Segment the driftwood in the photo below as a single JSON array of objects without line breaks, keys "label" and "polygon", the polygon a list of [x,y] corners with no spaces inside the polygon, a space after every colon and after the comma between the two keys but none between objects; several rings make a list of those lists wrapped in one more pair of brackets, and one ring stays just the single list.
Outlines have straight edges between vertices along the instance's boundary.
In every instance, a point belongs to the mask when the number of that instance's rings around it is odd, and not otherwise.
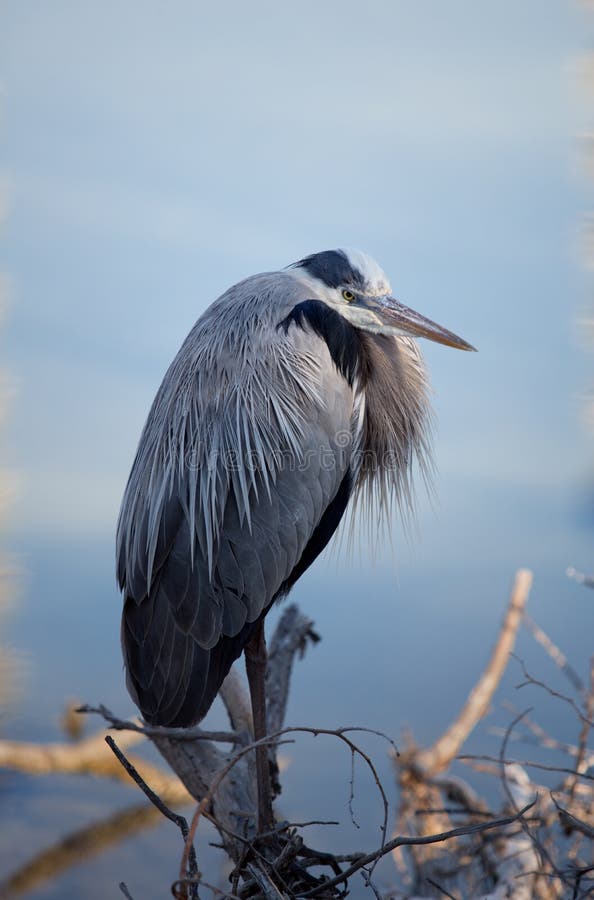
[{"label": "driftwood", "polygon": [[[117,744],[110,741],[119,758],[106,747],[104,731],[76,742],[42,744],[14,741],[0,741],[0,767],[37,775],[57,773],[89,774],[126,781],[134,770],[138,775],[139,782],[163,804],[186,804],[193,799],[201,801],[200,812],[215,822],[233,859],[243,858],[247,844],[255,837],[255,772],[253,761],[250,705],[243,685],[237,673],[232,671],[220,691],[233,729],[229,732],[206,732],[201,729],[152,729],[137,721],[127,722],[118,719],[105,708],[82,707],[80,711],[100,713],[110,727],[120,732]],[[38,854],[0,885],[0,897],[15,896],[50,878],[74,863],[120,839],[124,835],[157,824],[164,810],[156,807],[135,807],[110,817],[94,826],[81,829],[48,850]],[[318,640],[309,621],[294,607],[287,607],[270,646],[267,681],[269,729],[278,731],[284,722],[292,666],[296,654],[303,653],[308,640]],[[172,775],[140,758],[122,754],[149,737],[180,776]],[[270,746],[270,760],[276,770],[276,742]],[[226,754],[215,744],[227,744],[231,749]],[[63,719],[70,720],[70,710]]]},{"label": "driftwood", "polygon": [[[396,829],[416,832],[420,836],[452,826],[452,815],[443,809],[455,801],[468,815],[468,823],[483,821],[491,814],[488,807],[462,779],[447,778],[442,775],[456,758],[469,735],[488,709],[512,651],[528,597],[532,579],[530,571],[522,570],[517,573],[504,619],[488,664],[457,717],[430,749],[421,750],[412,744],[394,760],[402,799]],[[467,873],[462,879],[459,872],[448,878],[447,873],[457,871],[460,848],[449,844],[446,848],[434,847],[428,850],[422,847],[412,848],[406,861],[401,850],[396,851],[395,861],[403,876],[410,868],[411,896],[425,892],[426,896],[442,896],[445,890],[459,891],[463,880],[474,892],[475,886]],[[478,868],[484,870],[486,860],[483,856]],[[493,878],[501,881],[503,873],[496,874],[493,870]]]},{"label": "driftwood", "polygon": [[524,612],[532,582],[532,573],[527,570],[520,570],[516,575],[506,614],[490,659],[482,675],[470,694],[462,710],[449,728],[429,749],[417,754],[415,764],[422,769],[425,778],[433,776],[447,769],[455,758],[471,732],[487,711],[507,665]]},{"label": "driftwood", "polygon": [[[594,832],[594,752],[587,747],[594,713],[594,660],[591,665],[589,687],[584,682],[555,642],[528,616],[525,609],[532,580],[529,572],[518,571],[504,620],[489,663],[456,719],[430,749],[422,750],[411,744],[395,761],[400,789],[400,812],[396,828],[423,835],[459,822],[467,825],[506,813],[518,815],[519,828],[492,836],[483,832],[447,845],[429,846],[412,845],[405,855],[400,847],[393,856],[408,890],[396,891],[391,896],[417,899],[435,897],[530,900],[550,900],[591,897],[594,892],[594,867],[591,863]],[[550,737],[526,712],[515,712],[512,723],[501,733],[502,741],[499,756],[480,756],[459,753],[470,734],[487,711],[513,649],[517,631],[522,623],[555,663],[578,696],[569,696],[532,677],[520,660],[524,680],[516,687],[535,686],[572,708],[578,724],[578,740],[573,743]],[[507,801],[502,811],[494,812],[465,779],[446,773],[453,761],[460,761],[499,780]],[[570,756],[571,765],[549,765],[525,759],[520,762],[510,757],[509,746],[521,726],[528,728],[529,738],[540,746]],[[540,785],[527,772],[531,769],[562,776],[554,790]],[[533,804],[528,816],[525,808],[528,802]]]},{"label": "driftwood", "polygon": [[[117,812],[99,821],[67,834],[55,844],[37,853],[0,883],[0,899],[10,900],[27,894],[54,880],[77,864],[85,863],[129,837],[156,827],[163,822],[162,813],[154,807],[145,803],[138,803]],[[179,791],[176,797],[174,792],[165,791],[160,795],[170,803],[180,803]],[[185,795],[185,789],[177,782]]]},{"label": "driftwood", "polygon": [[[100,712],[114,729],[143,731],[153,742],[198,803],[191,825],[180,825],[186,837],[178,881],[173,888],[177,897],[192,897],[199,879],[191,862],[192,844],[200,818],[206,816],[217,826],[224,846],[235,865],[231,896],[266,898],[335,898],[341,896],[351,877],[361,871],[369,888],[374,865],[384,855],[405,848],[431,848],[462,836],[481,835],[520,821],[534,802],[530,799],[506,815],[487,817],[464,824],[420,833],[415,827],[409,835],[398,834],[387,840],[388,800],[372,761],[348,736],[356,729],[283,728],[292,665],[296,653],[304,649],[308,639],[316,639],[310,622],[294,607],[287,608],[271,642],[267,680],[269,761],[275,771],[277,746],[295,732],[332,734],[347,745],[353,757],[358,754],[370,769],[384,805],[383,844],[371,852],[339,857],[306,848],[298,832],[286,823],[281,823],[271,832],[260,836],[256,831],[256,778],[252,732],[247,694],[235,672],[224,683],[221,694],[229,716],[232,731],[213,734],[197,729],[188,730],[148,728],[123,722],[104,709],[86,710]],[[428,773],[420,774],[423,765],[434,775],[446,766],[480,716],[484,713],[509,656],[530,583],[530,573],[520,573],[501,635],[487,671],[470,698],[456,726],[437,742],[432,753],[426,753],[415,762],[416,782],[427,781]],[[221,750],[216,743],[232,744],[228,751]],[[129,763],[119,754],[124,766],[130,771]],[[130,772],[139,784],[137,774]]]},{"label": "driftwood", "polygon": [[[111,728],[119,732],[117,744],[111,743],[119,758],[107,748],[104,731],[74,743],[53,743],[40,745],[15,741],[0,741],[0,766],[29,774],[76,773],[128,780],[133,770],[138,774],[139,782],[166,804],[185,804],[194,800],[200,801],[199,812],[214,821],[232,859],[243,858],[247,844],[255,838],[256,806],[255,774],[250,704],[243,683],[233,669],[221,688],[221,695],[229,716],[232,732],[206,732],[201,729],[170,729],[150,728],[137,721],[122,721],[103,707],[80,707],[81,712],[101,714]],[[116,840],[126,833],[152,825],[160,821],[157,808],[140,810],[134,808],[87,829],[81,829],[50,850],[37,855],[0,886],[0,897],[16,896],[27,886],[59,872],[86,853],[92,843],[98,851],[110,842],[109,833]],[[296,655],[303,653],[309,640],[318,641],[311,624],[293,605],[284,611],[270,646],[267,680],[269,731],[280,729],[284,721],[292,666]],[[146,739],[151,739],[177,775],[172,775],[143,759],[122,754]],[[276,754],[277,742],[272,742],[269,753],[272,767],[277,770]],[[217,744],[229,745],[229,751],[221,750]]]}]

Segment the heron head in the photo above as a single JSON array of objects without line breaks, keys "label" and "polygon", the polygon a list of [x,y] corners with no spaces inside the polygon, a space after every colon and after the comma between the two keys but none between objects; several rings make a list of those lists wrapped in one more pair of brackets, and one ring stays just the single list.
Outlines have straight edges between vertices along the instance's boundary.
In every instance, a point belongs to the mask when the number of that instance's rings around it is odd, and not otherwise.
[{"label": "heron head", "polygon": [[389,281],[380,266],[368,254],[352,249],[338,249],[314,254],[299,261],[291,267],[298,278],[316,291],[316,295],[346,319],[355,327],[368,332],[427,339],[462,350],[475,350],[472,346],[458,336],[401,303],[392,296]]}]

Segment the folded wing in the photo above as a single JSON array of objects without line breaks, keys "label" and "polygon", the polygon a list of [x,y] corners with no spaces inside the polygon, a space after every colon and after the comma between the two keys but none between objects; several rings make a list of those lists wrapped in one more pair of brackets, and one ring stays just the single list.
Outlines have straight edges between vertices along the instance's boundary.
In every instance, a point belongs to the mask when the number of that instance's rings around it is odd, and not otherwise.
[{"label": "folded wing", "polygon": [[336,528],[349,499],[355,438],[356,399],[352,387],[338,370],[323,339],[305,325],[276,329],[271,344],[250,350],[245,343],[225,348],[208,341],[208,329],[193,336],[190,354],[187,341],[164,380],[147,421],[123,501],[118,528],[118,576],[124,595],[122,638],[129,690],[149,724],[188,726],[204,717],[233,661],[238,657],[260,619],[322,550]]}]

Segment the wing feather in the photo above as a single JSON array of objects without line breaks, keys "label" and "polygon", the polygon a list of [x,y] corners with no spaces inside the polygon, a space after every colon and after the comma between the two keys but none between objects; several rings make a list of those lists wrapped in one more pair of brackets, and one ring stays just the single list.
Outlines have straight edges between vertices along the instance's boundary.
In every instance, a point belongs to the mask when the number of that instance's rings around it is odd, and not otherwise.
[{"label": "wing feather", "polygon": [[129,689],[147,721],[167,725],[189,725],[204,716],[233,660],[239,655],[257,623],[287,584],[328,506],[332,503],[352,462],[355,441],[344,440],[352,426],[354,392],[333,363],[323,340],[305,327],[274,328],[265,346],[258,345],[250,328],[243,340],[228,332],[230,347],[214,340],[213,333],[220,334],[221,320],[205,317],[189,337],[164,380],[147,421],[122,506],[118,528],[118,576],[125,596],[122,637]]}]

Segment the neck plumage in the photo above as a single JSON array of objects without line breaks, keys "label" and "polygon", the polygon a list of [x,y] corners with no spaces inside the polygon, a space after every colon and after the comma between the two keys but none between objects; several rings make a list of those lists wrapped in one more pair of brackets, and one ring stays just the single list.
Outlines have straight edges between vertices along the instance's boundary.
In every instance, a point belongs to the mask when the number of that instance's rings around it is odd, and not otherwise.
[{"label": "neck plumage", "polygon": [[359,331],[362,344],[362,384],[365,400],[365,408],[361,446],[362,456],[354,499],[356,507],[362,506],[371,526],[376,527],[381,519],[390,514],[395,504],[405,517],[412,512],[413,504],[412,476],[415,462],[424,482],[430,482],[432,468],[431,455],[431,411],[428,394],[429,389],[425,367],[416,343],[410,339],[373,335]]}]

